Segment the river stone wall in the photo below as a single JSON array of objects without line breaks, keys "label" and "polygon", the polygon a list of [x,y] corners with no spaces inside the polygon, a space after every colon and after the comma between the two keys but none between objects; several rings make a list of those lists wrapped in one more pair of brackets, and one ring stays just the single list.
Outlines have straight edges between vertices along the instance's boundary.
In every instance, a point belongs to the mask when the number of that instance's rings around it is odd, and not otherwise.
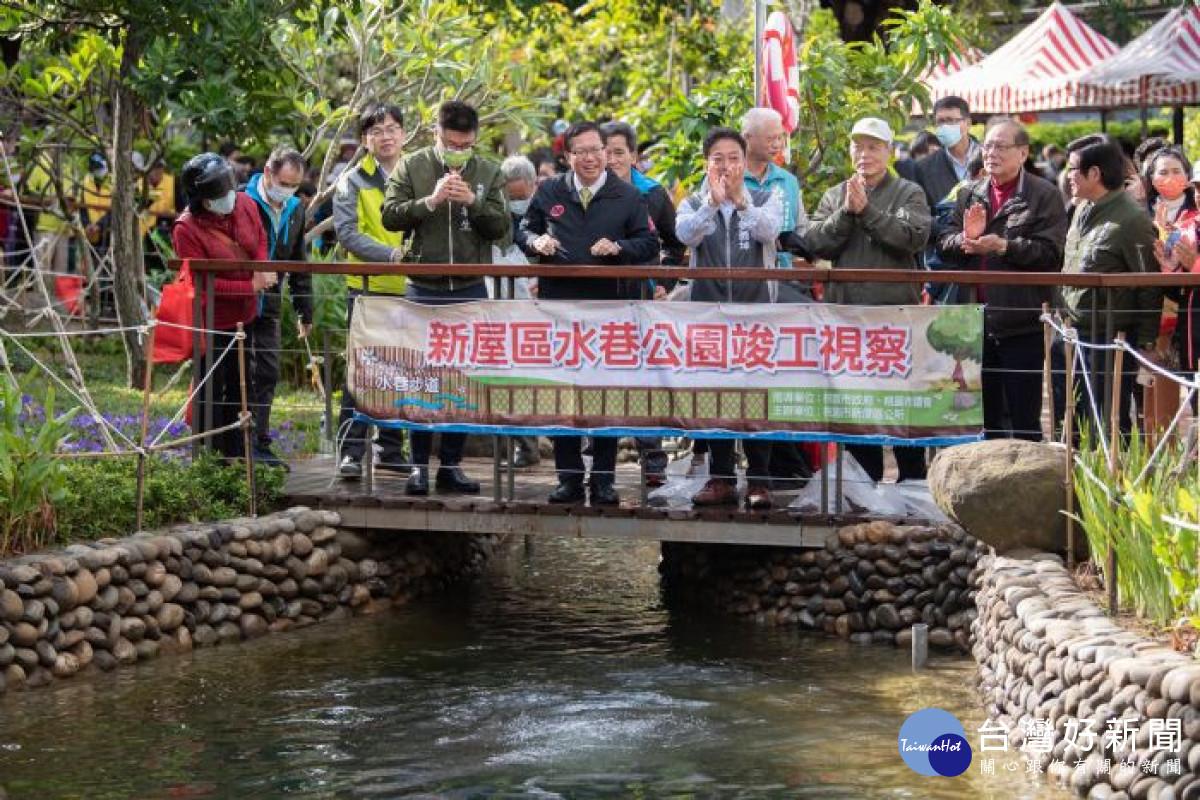
[{"label": "river stone wall", "polygon": [[481,569],[495,544],[491,537],[443,536],[412,533],[362,534],[338,527],[341,519],[333,512],[296,508],[265,517],[177,527],[164,531],[71,546],[59,551],[0,561],[0,693],[18,685],[35,686],[91,668],[107,670],[166,652],[231,642],[385,608],[438,589]]},{"label": "river stone wall", "polygon": [[[1037,762],[1051,778],[1070,786],[1077,795],[1100,800],[1200,798],[1200,663],[1119,625],[1077,586],[1057,556],[1041,553],[1025,558],[989,556],[981,560],[978,575],[974,654],[979,666],[980,687],[989,716],[1007,728],[1008,756]],[[1070,720],[1076,732],[1089,726],[1097,738],[1088,750],[1067,741]],[[1105,737],[1111,719],[1116,729],[1137,728],[1132,737]],[[1177,745],[1163,738],[1162,731],[1177,725],[1180,733]],[[1162,720],[1158,735],[1152,731],[1151,720]],[[1093,742],[1086,737],[1075,735],[1080,746]],[[1051,744],[1050,753],[1028,752]]]},{"label": "river stone wall", "polygon": [[661,569],[667,588],[713,604],[722,611],[753,618],[764,625],[789,625],[832,633],[856,643],[910,645],[912,624],[922,623],[929,627],[929,641],[933,646],[969,651],[971,626],[976,616],[971,574],[987,547],[953,524],[933,527],[894,525],[883,520],[839,528],[820,550],[664,543]]}]

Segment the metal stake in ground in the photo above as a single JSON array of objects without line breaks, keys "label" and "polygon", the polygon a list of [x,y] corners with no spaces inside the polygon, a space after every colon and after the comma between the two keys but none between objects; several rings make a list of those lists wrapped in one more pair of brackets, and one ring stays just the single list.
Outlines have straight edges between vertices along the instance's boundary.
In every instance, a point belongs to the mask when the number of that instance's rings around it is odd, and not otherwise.
[{"label": "metal stake in ground", "polygon": [[1044,343],[1043,382],[1045,390],[1045,400],[1050,411],[1049,416],[1049,429],[1047,441],[1053,442],[1055,438],[1056,421],[1054,411],[1052,381],[1052,330],[1049,318],[1050,310],[1050,303],[1042,303]]},{"label": "metal stake in ground", "polygon": [[251,446],[251,438],[253,421],[248,409],[245,356],[245,336],[243,323],[239,322],[237,326],[237,340],[240,392],[241,421],[242,425],[244,454],[247,476],[249,516],[256,517],[256,489],[253,448]]},{"label": "metal stake in ground", "polygon": [[146,447],[148,432],[149,411],[153,380],[153,360],[155,333],[156,329],[152,326],[149,331],[148,339],[145,351],[145,363],[142,405],[137,470],[136,527],[138,531],[144,530],[144,499],[147,468],[148,470]]},{"label": "metal stake in ground", "polygon": [[1065,498],[1066,520],[1067,564],[1069,569],[1075,566],[1074,492],[1073,469],[1074,447],[1075,383],[1075,346],[1071,324],[1068,318],[1065,322],[1065,359],[1066,363],[1064,419],[1065,465],[1063,481]]},{"label": "metal stake in ground", "polygon": [[[1125,336],[1124,332],[1118,332],[1114,340],[1118,346],[1114,353],[1114,366],[1111,378],[1111,403],[1109,453],[1110,486],[1116,496],[1119,477],[1118,459],[1120,435],[1120,405]],[[1117,558],[1115,548],[1112,543],[1117,533],[1116,531],[1108,531],[1109,541],[1106,558],[1105,574],[1109,608],[1109,614],[1115,616],[1117,612],[1118,595],[1117,584]]]}]

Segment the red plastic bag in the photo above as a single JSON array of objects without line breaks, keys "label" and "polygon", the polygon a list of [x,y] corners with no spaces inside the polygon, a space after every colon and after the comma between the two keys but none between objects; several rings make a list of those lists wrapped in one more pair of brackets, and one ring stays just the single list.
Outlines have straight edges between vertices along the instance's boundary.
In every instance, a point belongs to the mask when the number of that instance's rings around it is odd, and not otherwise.
[{"label": "red plastic bag", "polygon": [[[171,325],[158,325],[155,329],[154,337],[153,362],[157,364],[168,364],[179,363],[192,357],[193,350],[192,331],[186,328],[194,327],[193,306],[195,287],[186,259],[176,280],[164,286],[155,318]],[[201,354],[204,347],[204,336],[201,340]],[[173,327],[177,325],[186,327]]]},{"label": "red plastic bag", "polygon": [[56,296],[71,315],[75,315],[81,312],[83,306],[81,298],[82,289],[84,281],[82,276],[59,275],[54,278]]}]

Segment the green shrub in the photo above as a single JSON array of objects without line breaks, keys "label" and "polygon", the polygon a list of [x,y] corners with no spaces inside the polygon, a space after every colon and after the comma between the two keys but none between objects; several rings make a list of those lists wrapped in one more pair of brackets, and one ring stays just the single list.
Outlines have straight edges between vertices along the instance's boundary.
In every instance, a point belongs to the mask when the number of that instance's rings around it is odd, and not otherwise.
[{"label": "green shrub", "polygon": [[44,416],[28,414],[17,386],[0,379],[0,556],[42,547],[54,535],[57,509],[65,496],[67,479],[63,464],[54,454],[61,442],[67,437],[74,410],[55,417],[53,388],[47,392]]},{"label": "green shrub", "polygon": [[1195,455],[1176,440],[1169,443],[1152,468],[1145,470],[1152,452],[1135,432],[1121,454],[1116,485],[1110,477],[1106,453],[1085,431],[1075,465],[1075,482],[1079,508],[1077,518],[1085,531],[1093,561],[1104,565],[1109,546],[1114,548],[1117,559],[1117,584],[1121,602],[1155,624],[1200,624],[1200,582],[1197,572],[1197,553],[1200,498],[1196,485]]},{"label": "green shrub", "polygon": [[[216,520],[244,516],[248,511],[245,467],[241,465],[225,465],[216,457],[205,453],[192,464],[170,459],[153,459],[148,465],[144,504],[144,528],[152,529],[183,522]],[[136,460],[81,460],[68,464],[68,483],[57,511],[59,540],[90,540],[133,533],[136,523]],[[285,475],[282,469],[259,466],[256,470],[257,511],[264,514],[279,507]]]}]

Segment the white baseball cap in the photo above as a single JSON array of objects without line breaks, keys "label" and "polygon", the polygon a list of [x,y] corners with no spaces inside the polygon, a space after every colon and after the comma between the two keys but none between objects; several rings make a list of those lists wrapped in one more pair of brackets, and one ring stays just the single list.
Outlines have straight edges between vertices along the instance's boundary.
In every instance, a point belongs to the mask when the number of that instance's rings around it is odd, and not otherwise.
[{"label": "white baseball cap", "polygon": [[888,123],[883,119],[871,117],[867,117],[858,120],[854,125],[850,134],[852,139],[857,136],[866,136],[880,140],[890,145],[894,138],[893,133]]}]

